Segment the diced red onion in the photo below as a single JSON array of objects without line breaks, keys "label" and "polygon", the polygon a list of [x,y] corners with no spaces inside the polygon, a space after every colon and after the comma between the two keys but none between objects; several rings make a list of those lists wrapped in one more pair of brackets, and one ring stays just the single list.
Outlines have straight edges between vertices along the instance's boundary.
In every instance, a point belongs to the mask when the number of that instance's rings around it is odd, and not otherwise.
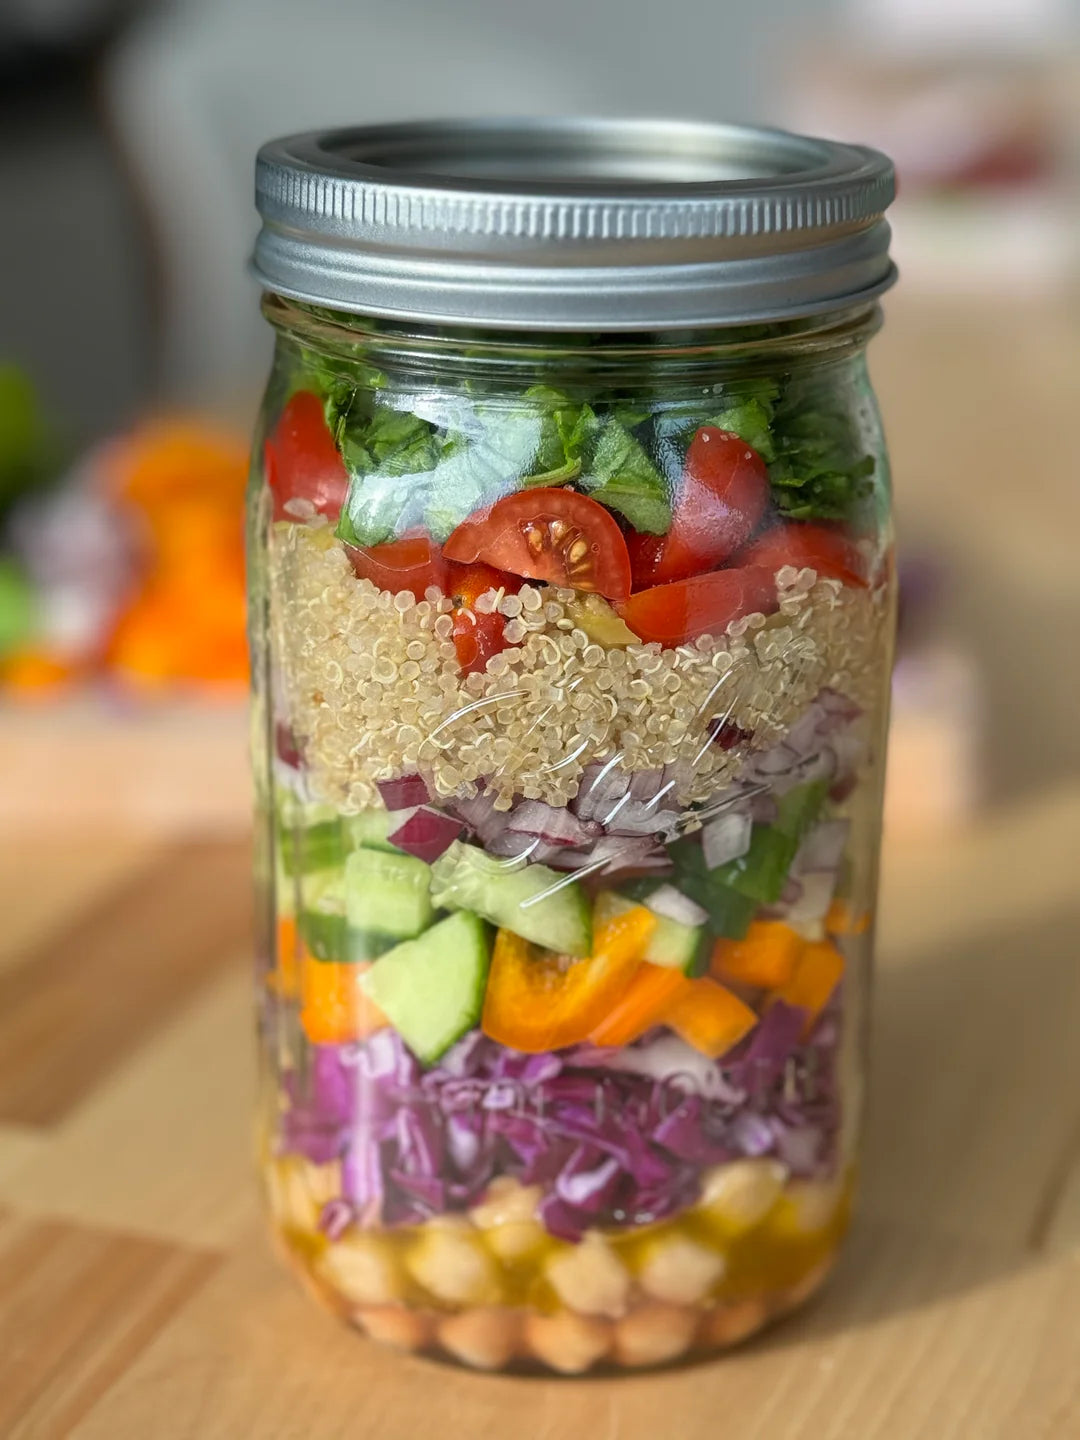
[{"label": "diced red onion", "polygon": [[411,774],[391,779],[378,781],[377,786],[387,810],[396,810],[414,806],[427,804],[431,798],[426,781],[418,774]]},{"label": "diced red onion", "polygon": [[629,799],[618,803],[612,809],[604,823],[605,828],[609,833],[617,835],[650,835],[677,834],[681,816],[680,812],[670,809],[658,809],[649,803]]},{"label": "diced red onion", "polygon": [[823,919],[828,911],[833,898],[837,877],[836,871],[816,871],[803,874],[800,878],[801,892],[796,898],[785,905],[785,915],[788,920],[798,923],[812,923]]},{"label": "diced red onion", "polygon": [[719,1065],[677,1036],[666,1032],[642,1044],[610,1051],[606,1060],[594,1056],[591,1061],[594,1065],[602,1063],[610,1069],[641,1075],[654,1080],[676,1082],[688,1093],[700,1094],[706,1098],[734,1104],[743,1100],[745,1095],[726,1081]]},{"label": "diced red onion", "polygon": [[275,750],[278,758],[288,769],[299,770],[303,765],[303,758],[291,727],[283,722],[278,722],[275,726]]},{"label": "diced red onion", "polygon": [[604,764],[593,763],[585,767],[576,797],[570,804],[574,812],[581,820],[606,822],[615,805],[629,790],[631,779],[627,772],[608,762]]},{"label": "diced red onion", "polygon": [[648,837],[629,837],[607,836],[597,842],[589,852],[582,852],[582,863],[591,865],[601,859],[605,862],[600,873],[609,878],[628,871],[649,872],[656,870],[668,870],[672,864],[664,848]]},{"label": "diced red onion", "polygon": [[705,826],[702,832],[702,844],[706,866],[710,869],[715,869],[745,854],[751,844],[752,820],[749,813],[731,810],[719,815]]},{"label": "diced red onion", "polygon": [[506,826],[507,830],[538,838],[553,845],[574,846],[586,844],[598,837],[601,831],[597,823],[583,821],[568,809],[556,807],[539,801],[527,800],[518,805],[510,812]]},{"label": "diced red onion", "polygon": [[495,810],[495,792],[482,791],[472,797],[460,797],[448,802],[446,808],[461,819],[482,845],[486,846],[506,829],[508,812]]},{"label": "diced red onion", "polygon": [[659,916],[690,927],[705,925],[709,917],[707,911],[696,902],[671,885],[663,885],[647,898],[645,902],[648,909]]},{"label": "diced red onion", "polygon": [[404,823],[389,835],[389,842],[405,852],[430,864],[440,857],[461,834],[463,826],[460,820],[429,808],[421,807],[414,811]]},{"label": "diced red onion", "polygon": [[812,827],[801,842],[794,864],[795,871],[800,875],[818,872],[834,872],[838,869],[846,847],[850,830],[850,821],[846,819],[833,819],[824,821]]},{"label": "diced red onion", "polygon": [[653,801],[665,786],[664,770],[660,768],[633,772],[630,779],[629,792],[633,800],[647,803]]},{"label": "diced red onion", "polygon": [[774,795],[767,793],[759,793],[750,800],[750,809],[751,817],[754,823],[766,825],[773,824],[778,819],[779,811],[777,801]]}]

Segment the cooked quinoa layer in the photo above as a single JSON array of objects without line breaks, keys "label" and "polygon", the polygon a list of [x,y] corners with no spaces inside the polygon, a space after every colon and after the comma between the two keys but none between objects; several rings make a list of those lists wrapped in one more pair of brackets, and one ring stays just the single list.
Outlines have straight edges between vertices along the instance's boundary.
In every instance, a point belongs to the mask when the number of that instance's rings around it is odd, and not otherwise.
[{"label": "cooked quinoa layer", "polygon": [[[592,642],[567,614],[573,591],[526,584],[516,596],[490,591],[475,606],[504,614],[509,648],[491,658],[483,674],[461,675],[452,636],[451,601],[433,591],[420,603],[408,591],[391,594],[354,575],[346,553],[325,523],[276,525],[270,541],[271,640],[277,687],[304,755],[312,795],[347,813],[382,804],[375,782],[419,769],[439,797],[473,794],[481,780],[507,809],[515,795],[563,806],[576,795],[584,766],[611,760],[629,772],[672,766],[676,799],[683,805],[706,801],[733,776],[745,759],[746,744],[767,745],[780,738],[823,686],[832,686],[868,708],[876,704],[885,666],[885,600],[880,592],[857,589],[791,566],[778,571],[779,612],[736,620],[722,636],[706,635],[671,650],[652,643],[606,649]],[[753,738],[726,750],[712,739],[721,721]]]}]

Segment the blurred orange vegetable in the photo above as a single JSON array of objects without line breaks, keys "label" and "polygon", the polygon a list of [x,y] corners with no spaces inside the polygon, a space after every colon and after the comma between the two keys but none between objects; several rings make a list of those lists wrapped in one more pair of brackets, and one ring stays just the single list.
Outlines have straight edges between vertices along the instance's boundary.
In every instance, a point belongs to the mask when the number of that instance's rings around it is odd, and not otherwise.
[{"label": "blurred orange vegetable", "polygon": [[657,923],[656,917],[643,906],[635,906],[595,925],[592,956],[578,960],[545,950],[504,929],[497,931],[484,1001],[482,1028],[488,1036],[514,1049],[533,1054],[585,1041],[612,1009],[638,965]]},{"label": "blurred orange vegetable", "polygon": [[0,663],[0,683],[23,696],[49,696],[68,687],[81,677],[80,669],[47,648],[28,647],[10,652]]},{"label": "blurred orange vegetable", "polygon": [[715,979],[773,990],[789,981],[794,973],[806,942],[793,928],[779,920],[759,920],[751,923],[745,937],[740,940],[718,939],[712,954],[710,969]]},{"label": "blurred orange vegetable", "polygon": [[300,968],[301,956],[305,949],[300,938],[295,919],[289,915],[278,918],[276,940],[276,967],[269,978],[269,983],[284,998],[296,998],[300,992]]},{"label": "blurred orange vegetable", "polygon": [[139,590],[120,616],[107,647],[106,662],[126,680],[139,688],[154,689],[189,680],[231,685],[245,683],[247,673],[243,539],[243,501],[247,472],[246,449],[231,437],[194,424],[162,421],[149,423],[111,451],[112,483],[116,498],[137,509],[142,523],[145,574]]},{"label": "blurred orange vegetable", "polygon": [[792,978],[775,992],[775,997],[791,1005],[804,1007],[809,1013],[808,1025],[812,1023],[828,1001],[841,977],[845,967],[844,957],[832,943],[824,941],[807,944]]},{"label": "blurred orange vegetable", "polygon": [[713,1059],[720,1057],[752,1029],[758,1020],[758,1015],[732,992],[712,979],[704,977],[687,981],[684,987],[680,988],[664,1013],[663,1020],[692,1046]]},{"label": "blurred orange vegetable", "polygon": [[359,986],[360,977],[371,968],[371,961],[353,963],[321,961],[305,953],[301,960],[301,1023],[309,1040],[316,1044],[340,1044],[365,1037],[390,1023],[382,1012]]},{"label": "blurred orange vegetable", "polygon": [[625,992],[612,1006],[607,1015],[588,1037],[593,1043],[603,1046],[623,1046],[635,1040],[654,1025],[659,1024],[677,993],[689,983],[681,970],[642,962],[632,976]]},{"label": "blurred orange vegetable", "polygon": [[825,927],[829,933],[840,935],[860,935],[866,933],[870,927],[871,917],[869,910],[856,913],[848,901],[836,898],[831,904],[826,916]]}]

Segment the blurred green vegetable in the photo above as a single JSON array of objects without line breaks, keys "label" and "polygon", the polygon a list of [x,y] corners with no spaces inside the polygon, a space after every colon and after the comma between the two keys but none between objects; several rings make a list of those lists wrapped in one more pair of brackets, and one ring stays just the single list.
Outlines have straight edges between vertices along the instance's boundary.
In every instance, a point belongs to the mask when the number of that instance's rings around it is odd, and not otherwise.
[{"label": "blurred green vegetable", "polygon": [[12,504],[27,491],[52,479],[58,470],[59,448],[44,419],[34,386],[24,372],[14,364],[0,364],[0,522],[4,519]]},{"label": "blurred green vegetable", "polygon": [[23,570],[13,561],[0,558],[0,659],[25,643],[32,637],[35,624],[36,608],[33,590]]}]

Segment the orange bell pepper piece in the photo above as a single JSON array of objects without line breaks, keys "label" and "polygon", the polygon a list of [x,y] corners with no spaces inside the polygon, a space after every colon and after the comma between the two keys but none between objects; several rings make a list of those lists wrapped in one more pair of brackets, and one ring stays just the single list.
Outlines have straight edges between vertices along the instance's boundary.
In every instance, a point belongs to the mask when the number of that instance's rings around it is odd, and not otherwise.
[{"label": "orange bell pepper piece", "polygon": [[830,933],[840,935],[861,935],[870,928],[871,916],[869,910],[859,913],[855,912],[849,901],[842,899],[834,899],[826,915],[825,928]]},{"label": "orange bell pepper piece", "polygon": [[800,1006],[808,1011],[807,1029],[812,1024],[828,1001],[841,977],[845,967],[844,957],[830,941],[807,943],[793,977],[775,992],[775,997],[793,1006]]},{"label": "orange bell pepper piece", "polygon": [[643,961],[631,977],[625,993],[613,1006],[607,1015],[591,1033],[589,1039],[597,1045],[614,1047],[627,1045],[653,1026],[659,1024],[678,992],[690,983],[680,970]]},{"label": "orange bell pepper piece", "polygon": [[757,1024],[759,1018],[755,1011],[724,986],[707,977],[687,981],[685,987],[679,989],[662,1017],[664,1023],[673,1029],[688,1043],[712,1059],[720,1057]]},{"label": "orange bell pepper piece", "polygon": [[267,983],[281,996],[287,998],[297,998],[300,993],[301,958],[307,952],[299,933],[293,916],[279,916],[277,922],[275,956],[275,967],[268,977]]},{"label": "orange bell pepper piece", "polygon": [[746,936],[740,940],[718,939],[712,953],[710,971],[715,979],[760,988],[774,989],[788,983],[795,971],[807,942],[792,927],[778,920],[756,920],[750,924]]},{"label": "orange bell pepper piece", "polygon": [[504,1045],[528,1053],[536,1053],[584,1042],[608,1014],[637,968],[657,920],[644,906],[638,906],[594,926],[593,955],[579,960],[547,951],[506,930],[497,931],[485,995],[482,1023],[483,1032]]},{"label": "orange bell pepper piece", "polygon": [[301,963],[301,1024],[309,1040],[317,1044],[339,1044],[362,1038],[388,1025],[388,1019],[360,987],[360,978],[374,962],[326,962],[305,954]]}]

